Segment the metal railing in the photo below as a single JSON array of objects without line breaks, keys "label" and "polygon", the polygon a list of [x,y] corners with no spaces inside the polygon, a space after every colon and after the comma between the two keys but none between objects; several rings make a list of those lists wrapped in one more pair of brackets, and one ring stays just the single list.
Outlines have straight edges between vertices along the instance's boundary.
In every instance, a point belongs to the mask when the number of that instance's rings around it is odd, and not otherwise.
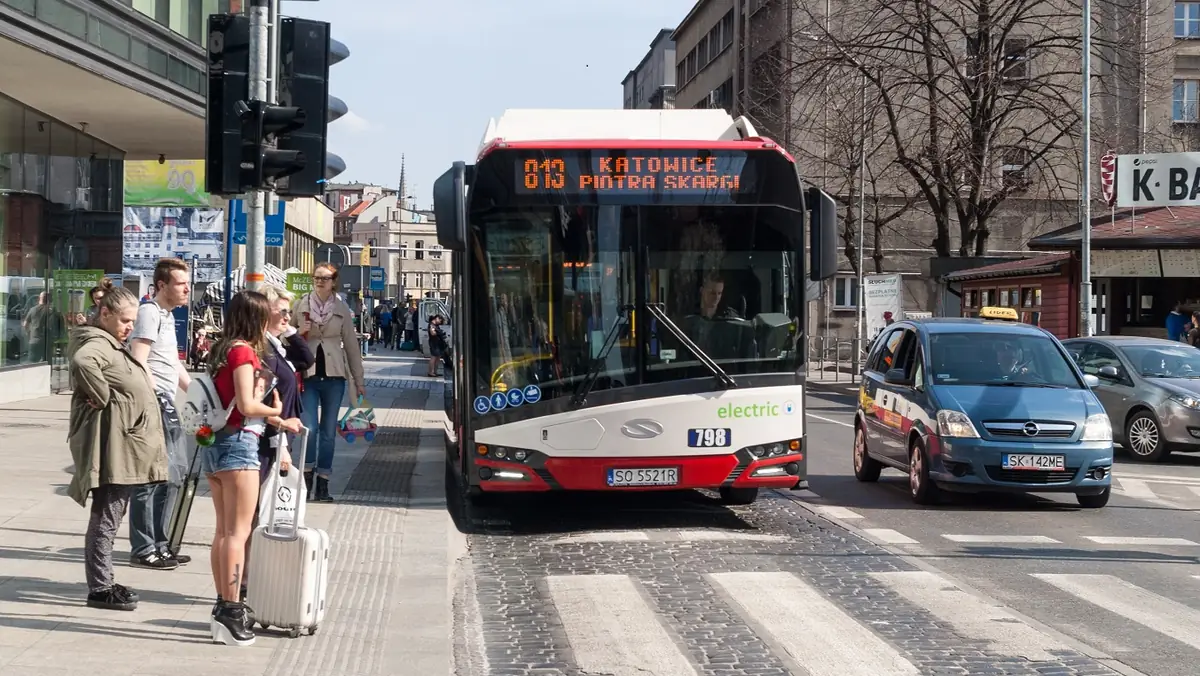
[{"label": "metal railing", "polygon": [[861,345],[860,339],[840,340],[835,337],[821,336],[806,336],[807,347],[806,376],[810,381],[821,382],[855,384],[859,382],[866,355],[865,347]]}]

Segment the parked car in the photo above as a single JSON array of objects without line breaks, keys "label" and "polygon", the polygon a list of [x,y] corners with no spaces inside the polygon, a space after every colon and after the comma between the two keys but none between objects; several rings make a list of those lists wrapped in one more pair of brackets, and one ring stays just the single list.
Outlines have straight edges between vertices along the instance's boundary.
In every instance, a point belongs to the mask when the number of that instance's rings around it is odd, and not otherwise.
[{"label": "parked car", "polygon": [[1100,382],[1093,389],[1109,415],[1114,432],[1114,440],[1126,447],[1132,459],[1145,462],[1161,462],[1173,451],[1200,452],[1200,350],[1181,342],[1162,339],[1132,336],[1097,336],[1065,340],[1063,344],[1084,373],[1096,376]]},{"label": "parked car", "polygon": [[1017,322],[1012,308],[985,308],[981,316],[1006,317],[1009,321],[969,318],[941,318],[903,321],[887,327],[866,360],[855,421],[854,472],[859,481],[876,482],[885,466],[907,472],[911,496],[918,504],[934,504],[942,492],[1064,492],[1074,494],[1081,507],[1101,508],[1110,498],[1113,443],[1109,417],[1092,389],[1099,380],[1080,371],[1056,337],[1041,328]]}]

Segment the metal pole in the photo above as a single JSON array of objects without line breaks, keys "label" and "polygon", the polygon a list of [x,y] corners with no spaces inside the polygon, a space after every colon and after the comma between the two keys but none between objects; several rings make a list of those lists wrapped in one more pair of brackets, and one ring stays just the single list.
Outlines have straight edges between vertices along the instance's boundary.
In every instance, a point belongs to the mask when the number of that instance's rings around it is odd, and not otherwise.
[{"label": "metal pole", "polygon": [[866,171],[865,158],[866,126],[867,107],[866,102],[866,90],[867,84],[865,72],[862,74],[860,147],[859,216],[857,251],[858,293],[857,303],[856,336],[859,341],[865,340],[865,316],[864,267],[864,255],[863,251],[864,243],[865,217],[865,175]]},{"label": "metal pole", "polygon": [[1081,56],[1082,62],[1082,135],[1081,224],[1081,258],[1080,309],[1081,320],[1080,335],[1086,337],[1091,336],[1091,317],[1092,313],[1090,256],[1091,252],[1091,212],[1090,195],[1092,171],[1090,145],[1091,141],[1090,98],[1092,16],[1090,0],[1082,0],[1083,27]]},{"label": "metal pole", "polygon": [[233,252],[234,248],[233,239],[233,229],[236,216],[234,204],[235,200],[227,200],[226,204],[227,208],[226,218],[227,222],[225,241],[225,262],[222,313],[224,319],[225,313],[230,304],[232,289]]},{"label": "metal pole", "polygon": [[[257,101],[268,101],[268,90],[267,83],[270,49],[269,0],[252,0],[250,11],[250,98]],[[256,190],[247,194],[247,250],[245,274],[246,289],[258,290],[265,281],[265,239],[266,191]]]}]

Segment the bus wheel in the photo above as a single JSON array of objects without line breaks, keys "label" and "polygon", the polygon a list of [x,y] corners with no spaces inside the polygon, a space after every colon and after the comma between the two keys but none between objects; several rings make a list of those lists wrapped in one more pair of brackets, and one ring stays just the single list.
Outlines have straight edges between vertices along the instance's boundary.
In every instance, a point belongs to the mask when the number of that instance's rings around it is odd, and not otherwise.
[{"label": "bus wheel", "polygon": [[742,488],[722,487],[718,490],[723,503],[729,505],[748,505],[754,503],[758,496],[759,488]]}]

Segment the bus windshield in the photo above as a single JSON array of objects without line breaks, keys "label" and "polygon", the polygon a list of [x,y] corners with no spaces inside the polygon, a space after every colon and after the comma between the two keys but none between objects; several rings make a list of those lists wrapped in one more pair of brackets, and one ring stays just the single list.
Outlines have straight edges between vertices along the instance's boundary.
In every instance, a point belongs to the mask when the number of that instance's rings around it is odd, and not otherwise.
[{"label": "bus windshield", "polygon": [[[713,372],[647,309],[653,304],[728,375],[793,372],[800,362],[797,346],[804,301],[800,216],[795,210],[771,204],[575,205],[500,206],[472,214],[466,265],[473,267],[472,308],[473,396],[487,396],[496,391],[538,384],[544,400],[571,396],[594,368],[600,375],[590,386],[593,391],[712,376]],[[613,343],[605,355],[602,350],[608,337]]]}]

